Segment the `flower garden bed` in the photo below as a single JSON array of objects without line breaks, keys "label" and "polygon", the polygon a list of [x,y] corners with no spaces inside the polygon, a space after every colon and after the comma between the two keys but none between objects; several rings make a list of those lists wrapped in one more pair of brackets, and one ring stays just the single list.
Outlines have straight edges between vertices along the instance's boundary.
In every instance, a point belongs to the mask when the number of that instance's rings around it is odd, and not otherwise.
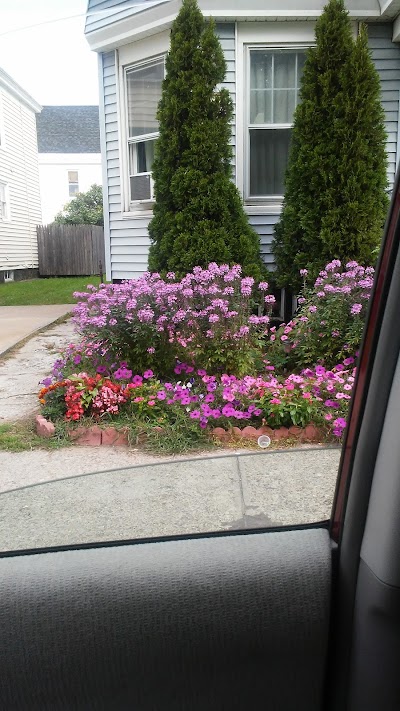
[{"label": "flower garden bed", "polygon": [[172,447],[202,446],[208,441],[255,440],[264,432],[277,441],[289,438],[295,441],[333,441],[342,437],[355,376],[355,353],[360,341],[366,306],[372,282],[372,271],[350,262],[343,270],[339,262],[335,261],[325,267],[311,290],[305,286],[300,309],[292,321],[277,328],[269,326],[274,299],[264,281],[256,287],[250,277],[241,278],[240,267],[210,265],[207,270],[198,268],[179,281],[170,273],[165,281],[157,274],[148,274],[133,282],[89,288],[87,292],[75,295],[79,300],[74,316],[80,338],[77,344],[71,344],[55,364],[52,376],[45,380],[39,395],[43,417],[52,422],[58,419],[85,426],[84,431],[74,428],[70,434],[79,444],[90,438],[98,444],[120,444],[136,440],[169,439]]}]

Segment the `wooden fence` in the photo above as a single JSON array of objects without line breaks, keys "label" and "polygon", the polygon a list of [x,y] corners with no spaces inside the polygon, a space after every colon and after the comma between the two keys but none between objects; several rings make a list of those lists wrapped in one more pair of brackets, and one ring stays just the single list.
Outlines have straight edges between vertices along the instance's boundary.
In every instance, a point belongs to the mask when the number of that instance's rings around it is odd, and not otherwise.
[{"label": "wooden fence", "polygon": [[105,259],[104,242],[104,232],[103,227],[90,225],[62,225],[53,224],[46,226],[37,226],[39,269],[40,276],[75,276],[82,275],[86,276],[100,274],[100,262],[104,270]]}]

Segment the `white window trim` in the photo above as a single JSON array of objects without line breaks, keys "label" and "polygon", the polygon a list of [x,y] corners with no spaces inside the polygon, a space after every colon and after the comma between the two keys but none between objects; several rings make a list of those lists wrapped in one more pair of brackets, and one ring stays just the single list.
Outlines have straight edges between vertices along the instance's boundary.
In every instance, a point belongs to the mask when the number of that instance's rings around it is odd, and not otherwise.
[{"label": "white window trim", "polygon": [[[236,42],[236,130],[236,183],[245,203],[245,209],[248,214],[261,214],[262,206],[266,206],[268,213],[279,214],[282,206],[283,196],[247,197],[247,192],[249,168],[248,153],[248,124],[247,120],[249,108],[248,103],[248,78],[249,64],[248,60],[249,48],[264,49],[306,49],[315,44],[315,21],[310,22],[284,22],[246,23],[237,23]],[[292,124],[287,125],[283,127],[291,127]]]},{"label": "white window trim", "polygon": [[[116,66],[118,74],[117,99],[117,106],[119,126],[119,146],[121,181],[121,219],[128,219],[152,216],[152,207],[155,201],[139,201],[134,203],[130,201],[129,166],[127,124],[127,112],[126,83],[125,77],[126,71],[135,67],[148,64],[161,59],[165,59],[170,45],[170,31],[165,31],[154,37],[144,39],[116,50]],[[158,137],[158,133],[152,136]],[[140,136],[142,140],[146,136]]]},{"label": "white window trim", "polygon": [[310,45],[301,44],[282,47],[282,45],[277,46],[261,44],[245,44],[246,53],[245,60],[245,121],[246,131],[244,151],[244,198],[247,205],[256,204],[267,204],[282,203],[284,195],[250,195],[250,130],[266,130],[289,129],[293,128],[293,122],[289,123],[273,124],[250,124],[250,104],[249,100],[250,92],[250,54],[252,50],[265,50],[269,51],[278,50],[284,50],[296,52],[305,51]]},{"label": "white window trim", "polygon": [[[133,201],[130,197],[130,179],[131,175],[129,169],[129,145],[141,143],[157,139],[159,135],[159,131],[146,134],[141,134],[134,137],[129,137],[127,132],[126,145],[128,175],[128,188],[129,192],[128,196],[129,206],[131,210],[144,205],[154,204],[154,199],[152,195],[149,199]],[[124,93],[125,109],[124,116],[125,126],[127,126],[128,120],[126,106],[127,108],[127,73],[130,71],[157,64],[163,63],[164,67],[164,78],[165,76],[165,55],[163,54],[151,59],[141,61],[128,66],[124,67]],[[151,188],[152,190],[152,176],[151,172],[137,172],[133,175],[150,175],[150,180]],[[136,162],[137,160],[137,152],[136,154]]]},{"label": "white window trim", "polygon": [[5,181],[0,181],[0,185],[5,188],[4,189],[5,199],[6,209],[6,213],[7,213],[5,217],[0,214],[0,222],[7,223],[11,222],[10,199],[9,187],[8,183],[4,182]]}]

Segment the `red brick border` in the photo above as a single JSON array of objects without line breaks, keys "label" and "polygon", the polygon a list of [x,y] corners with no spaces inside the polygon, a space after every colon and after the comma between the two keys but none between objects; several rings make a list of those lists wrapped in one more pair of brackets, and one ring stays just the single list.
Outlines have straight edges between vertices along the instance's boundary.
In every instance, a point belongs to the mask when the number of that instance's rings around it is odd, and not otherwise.
[{"label": "red brick border", "polygon": [[303,428],[293,426],[289,428],[283,427],[277,429],[273,429],[269,427],[262,427],[257,429],[251,426],[247,426],[242,429],[236,427],[226,430],[219,426],[212,431],[213,436],[223,442],[233,438],[257,441],[260,436],[265,435],[269,436],[271,440],[277,441],[287,439],[296,439],[303,442],[314,442],[319,441],[322,437],[322,432],[312,423]]},{"label": "red brick border", "polygon": [[[260,436],[266,435],[275,441],[289,439],[294,439],[304,442],[318,442],[322,437],[322,432],[311,423],[304,428],[296,427],[274,429],[265,426],[257,429],[252,426],[247,426],[242,429],[235,427],[226,430],[220,426],[212,430],[212,435],[223,443],[232,439],[257,441]],[[128,446],[128,432],[111,427],[102,428],[97,425],[89,427],[79,427],[69,432],[69,437],[79,445],[84,446]],[[36,431],[39,436],[48,438],[53,436],[55,431],[54,424],[45,419],[42,415],[36,415]],[[155,427],[155,429],[162,431],[161,427]]]},{"label": "red brick border", "polygon": [[[79,427],[69,432],[69,437],[78,444],[84,446],[128,446],[128,436],[126,431],[117,430],[114,427],[100,428],[97,424],[90,427]],[[39,436],[48,438],[53,436],[55,432],[55,427],[53,423],[47,420],[41,415],[36,415],[36,431]]]}]

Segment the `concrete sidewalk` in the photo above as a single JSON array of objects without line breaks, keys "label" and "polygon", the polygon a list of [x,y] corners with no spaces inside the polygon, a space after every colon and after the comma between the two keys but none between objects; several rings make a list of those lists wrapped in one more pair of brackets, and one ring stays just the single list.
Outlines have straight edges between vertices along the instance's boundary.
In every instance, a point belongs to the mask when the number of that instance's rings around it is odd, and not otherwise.
[{"label": "concrete sidewalk", "polygon": [[30,339],[8,358],[0,358],[0,422],[14,421],[31,415],[38,410],[38,400],[37,395],[40,388],[40,382],[51,373],[53,365],[60,351],[69,343],[75,339],[72,322],[70,318],[67,322],[51,326],[46,330]]},{"label": "concrete sidewalk", "polygon": [[[223,530],[244,529],[315,522],[329,518],[337,476],[340,448],[320,448],[263,452],[259,454],[206,455],[189,460],[160,461],[107,472],[78,476],[74,464],[85,460],[85,453],[78,449],[48,453],[30,452],[30,457],[37,454],[53,465],[54,476],[74,477],[0,494],[0,551],[95,542]],[[13,454],[13,461],[17,464],[19,455]],[[36,464],[31,460],[31,472]],[[97,469],[103,464],[99,458]],[[25,478],[21,470],[20,482]]]},{"label": "concrete sidewalk", "polygon": [[62,316],[72,311],[73,304],[67,304],[65,305],[47,305],[25,306],[0,306],[0,355],[14,346],[38,330],[49,325]]}]

